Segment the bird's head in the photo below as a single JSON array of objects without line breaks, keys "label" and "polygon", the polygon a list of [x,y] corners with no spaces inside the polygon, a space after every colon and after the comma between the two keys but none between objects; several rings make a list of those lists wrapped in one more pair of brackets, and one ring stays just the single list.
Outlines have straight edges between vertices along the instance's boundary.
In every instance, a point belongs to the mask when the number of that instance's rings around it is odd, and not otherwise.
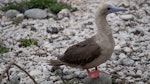
[{"label": "bird's head", "polygon": [[99,11],[101,15],[105,15],[116,12],[122,11],[126,11],[126,9],[113,6],[109,4],[105,4],[103,3],[101,4],[100,5],[100,11]]}]

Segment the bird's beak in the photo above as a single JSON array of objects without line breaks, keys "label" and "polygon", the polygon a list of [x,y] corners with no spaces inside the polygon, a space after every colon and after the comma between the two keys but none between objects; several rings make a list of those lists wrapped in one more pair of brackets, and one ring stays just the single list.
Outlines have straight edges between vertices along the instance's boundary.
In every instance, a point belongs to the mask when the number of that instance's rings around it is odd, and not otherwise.
[{"label": "bird's beak", "polygon": [[122,8],[114,7],[110,7],[110,9],[106,11],[108,11],[108,13],[112,13],[122,11],[128,11],[126,9]]}]

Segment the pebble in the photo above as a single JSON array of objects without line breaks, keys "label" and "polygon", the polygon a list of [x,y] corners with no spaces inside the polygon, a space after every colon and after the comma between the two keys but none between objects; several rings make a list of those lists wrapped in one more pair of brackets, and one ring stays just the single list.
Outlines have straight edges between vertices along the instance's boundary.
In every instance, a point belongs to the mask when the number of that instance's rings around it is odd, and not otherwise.
[{"label": "pebble", "polygon": [[137,70],[136,74],[138,75],[142,75],[143,74],[141,70]]},{"label": "pebble", "polygon": [[56,81],[60,80],[60,77],[56,76],[52,76],[51,75],[50,80]]},{"label": "pebble", "polygon": [[[135,84],[146,84],[144,82],[140,81]],[[148,82],[147,84],[149,84]]]},{"label": "pebble", "polygon": [[41,9],[36,8],[34,9],[30,9],[25,11],[25,16],[29,18],[38,19],[42,19],[47,17],[47,12],[46,11]]},{"label": "pebble", "polygon": [[124,20],[132,20],[134,18],[133,15],[121,15],[120,18]]},{"label": "pebble", "polygon": [[22,20],[24,19],[24,14],[17,14],[16,17],[17,19]]},{"label": "pebble", "polygon": [[57,81],[53,84],[63,84],[63,81],[59,80],[60,81]]},{"label": "pebble", "polygon": [[47,28],[47,33],[56,34],[59,32],[58,28],[54,27],[50,27],[52,28]]},{"label": "pebble", "polygon": [[7,80],[6,84],[20,84],[20,81],[22,79],[18,76],[14,76],[14,77],[9,80],[11,81]]},{"label": "pebble", "polygon": [[86,73],[82,71],[76,71],[75,72],[74,71],[75,77],[84,78],[86,75]]},{"label": "pebble", "polygon": [[6,10],[5,16],[8,18],[15,18],[19,13],[20,15],[19,11],[15,10],[8,10],[7,12]]},{"label": "pebble", "polygon": [[32,70],[31,72],[30,70],[30,75],[35,75],[33,76],[41,75],[43,73],[39,70]]},{"label": "pebble", "polygon": [[62,9],[57,15],[59,19],[61,19],[65,17],[69,17],[71,13],[68,9]]},{"label": "pebble", "polygon": [[125,58],[121,60],[121,64],[124,65],[129,66],[133,65],[134,61],[133,60],[128,58]]},{"label": "pebble", "polygon": [[69,74],[64,76],[63,75],[63,79],[70,80],[73,78],[74,78],[74,74]]},{"label": "pebble", "polygon": [[39,84],[54,84],[53,81],[48,81],[44,80],[46,81],[43,81]]},{"label": "pebble", "polygon": [[124,47],[123,50],[128,53],[131,53],[132,51],[132,49],[128,47]]},{"label": "pebble", "polygon": [[123,59],[128,57],[123,53],[122,52],[119,56],[120,59]]}]

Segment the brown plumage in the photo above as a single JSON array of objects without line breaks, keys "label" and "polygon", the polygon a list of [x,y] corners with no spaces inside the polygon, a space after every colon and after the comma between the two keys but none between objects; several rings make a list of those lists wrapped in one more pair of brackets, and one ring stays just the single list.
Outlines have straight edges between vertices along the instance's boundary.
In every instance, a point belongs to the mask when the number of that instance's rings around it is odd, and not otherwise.
[{"label": "brown plumage", "polygon": [[89,63],[95,59],[100,55],[100,46],[92,39],[94,38],[90,38],[84,41],[74,45],[68,48],[64,54],[60,59],[62,62],[66,62],[70,64],[73,64],[83,66],[87,64],[88,63]]}]

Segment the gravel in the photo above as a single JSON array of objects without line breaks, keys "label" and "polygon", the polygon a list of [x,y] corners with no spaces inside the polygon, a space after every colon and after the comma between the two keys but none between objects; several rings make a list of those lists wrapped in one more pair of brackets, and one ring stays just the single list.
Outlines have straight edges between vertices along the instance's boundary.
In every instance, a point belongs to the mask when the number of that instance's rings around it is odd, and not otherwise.
[{"label": "gravel", "polygon": [[[2,17],[0,21],[0,44],[4,45],[9,48],[9,52],[0,55],[0,74],[4,71],[7,65],[14,59],[16,63],[22,67],[33,76],[39,84],[59,84],[63,83],[63,80],[68,81],[78,82],[82,84],[83,83],[83,79],[87,77],[85,70],[75,69],[77,68],[71,68],[67,66],[61,66],[58,70],[59,74],[54,71],[52,67],[43,62],[43,60],[55,59],[60,55],[70,46],[94,35],[96,31],[94,20],[96,10],[100,2],[99,0],[71,0],[65,3],[70,4],[78,9],[77,11],[71,12],[65,9],[61,11],[58,15],[54,15],[45,11],[41,17],[46,19],[34,19],[30,18],[26,19],[23,15],[18,14],[12,17],[24,18],[22,22],[17,25],[13,24],[11,20],[7,20],[4,16],[4,14],[1,14]],[[118,2],[121,0],[108,0],[108,2],[122,6],[128,9],[128,11],[119,13],[111,14],[107,17],[108,22],[112,29],[113,34],[115,41],[116,46],[112,58],[103,64],[99,66],[100,70],[108,72],[114,77],[118,83],[122,84],[122,80],[127,84],[149,84],[150,76],[149,71],[150,73],[150,45],[149,47],[150,41],[150,25],[149,21],[150,17],[149,6],[149,0],[137,0]],[[20,79],[21,77],[20,84],[33,84],[32,80],[24,73],[16,67],[12,67],[9,72],[11,77],[15,79],[17,75]],[[32,46],[26,47],[20,46],[20,39],[34,39],[38,41],[38,46]],[[8,0],[0,0],[1,4],[5,5]],[[7,81],[7,77],[3,79],[3,83]],[[106,1],[105,0],[100,1]]]}]

